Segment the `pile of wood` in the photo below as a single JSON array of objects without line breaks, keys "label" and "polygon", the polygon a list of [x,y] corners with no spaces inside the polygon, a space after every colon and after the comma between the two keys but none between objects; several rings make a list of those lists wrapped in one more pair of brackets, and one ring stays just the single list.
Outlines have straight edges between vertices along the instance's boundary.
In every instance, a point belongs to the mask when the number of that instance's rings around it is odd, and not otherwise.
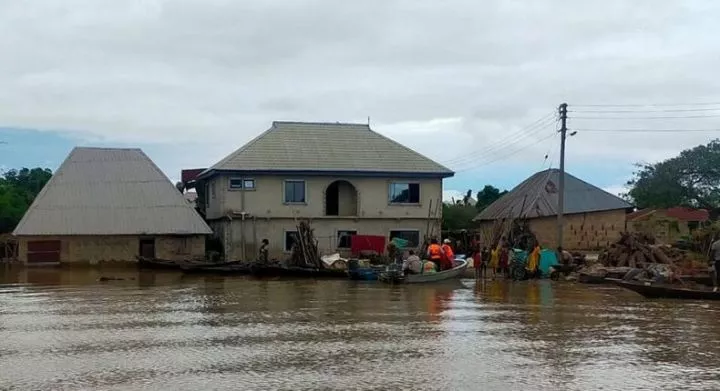
[{"label": "pile of wood", "polygon": [[321,261],[318,250],[318,243],[314,235],[314,231],[310,226],[309,222],[301,220],[297,226],[297,236],[292,248],[292,254],[289,263],[290,266],[317,268],[319,269],[325,267]]},{"label": "pile of wood", "polygon": [[685,259],[685,252],[669,246],[656,244],[654,237],[643,233],[626,233],[621,234],[620,238],[617,242],[612,244],[600,254],[599,261],[606,266],[640,268],[650,264],[661,264],[676,265]]}]

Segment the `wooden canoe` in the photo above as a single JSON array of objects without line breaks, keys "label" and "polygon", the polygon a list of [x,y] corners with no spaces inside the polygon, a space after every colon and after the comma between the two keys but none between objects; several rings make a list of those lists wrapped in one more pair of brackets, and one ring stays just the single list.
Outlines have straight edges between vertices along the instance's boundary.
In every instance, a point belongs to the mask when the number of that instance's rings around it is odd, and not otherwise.
[{"label": "wooden canoe", "polygon": [[220,274],[224,275],[241,274],[250,274],[250,268],[245,264],[239,261],[237,262],[210,264],[200,264],[192,265],[194,264],[183,265],[179,268],[185,273],[204,274]]},{"label": "wooden canoe", "polygon": [[211,267],[228,266],[238,264],[238,261],[224,262],[214,262],[191,260],[180,260],[176,261],[172,260],[166,260],[153,258],[137,257],[138,267],[145,269],[173,269],[177,270],[189,267]]},{"label": "wooden canoe", "polygon": [[387,271],[380,274],[380,280],[385,282],[394,283],[408,283],[412,284],[419,283],[431,283],[455,279],[462,277],[469,264],[468,260],[463,260],[455,259],[456,266],[449,270],[432,273],[410,274],[406,275],[401,278],[397,278]]},{"label": "wooden canoe", "polygon": [[658,284],[649,282],[635,281],[629,281],[618,279],[606,279],[619,286],[637,293],[647,298],[687,299],[688,300],[720,300],[720,292],[715,292],[710,289],[702,289],[692,288],[667,284]]}]

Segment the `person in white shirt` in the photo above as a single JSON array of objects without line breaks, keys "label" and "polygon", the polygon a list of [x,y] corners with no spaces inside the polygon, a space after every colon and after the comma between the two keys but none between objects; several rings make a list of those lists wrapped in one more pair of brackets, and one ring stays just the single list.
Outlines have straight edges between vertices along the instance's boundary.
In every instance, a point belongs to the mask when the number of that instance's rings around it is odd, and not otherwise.
[{"label": "person in white shirt", "polygon": [[413,250],[410,250],[407,259],[403,263],[403,270],[407,270],[411,274],[420,274],[422,271],[422,263],[420,259]]}]

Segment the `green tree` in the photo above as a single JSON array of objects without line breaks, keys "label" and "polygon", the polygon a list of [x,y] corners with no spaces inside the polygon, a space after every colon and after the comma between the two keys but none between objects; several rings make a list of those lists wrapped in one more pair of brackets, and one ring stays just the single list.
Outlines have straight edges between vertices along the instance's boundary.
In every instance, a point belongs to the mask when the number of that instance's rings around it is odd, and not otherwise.
[{"label": "green tree", "polygon": [[509,192],[507,190],[501,191],[497,188],[491,185],[485,185],[483,189],[477,192],[476,201],[475,206],[478,212],[483,210],[491,204],[499,199],[503,196]]},{"label": "green tree", "polygon": [[714,140],[709,143],[682,151],[679,156],[652,164],[637,164],[638,169],[634,174],[632,179],[627,183],[630,189],[627,196],[638,208],[665,208],[677,206],[683,206],[704,208],[717,212],[720,207],[720,140]]},{"label": "green tree", "polygon": [[472,190],[468,190],[461,200],[454,200],[454,202],[443,204],[443,229],[454,230],[468,229],[472,227],[472,219],[481,211],[486,207],[507,193],[507,191],[502,191],[490,185],[486,185],[481,191],[477,192],[477,200],[474,205],[471,203],[472,195]]},{"label": "green tree", "polygon": [[9,170],[0,176],[0,233],[12,231],[18,223],[31,204],[34,199],[51,177],[52,173],[49,169],[37,168],[30,169],[26,168],[18,170]]},{"label": "green tree", "polygon": [[472,220],[478,213],[474,206],[470,205],[464,205],[461,203],[451,204],[443,203],[442,228],[446,230],[458,230],[471,228]]}]

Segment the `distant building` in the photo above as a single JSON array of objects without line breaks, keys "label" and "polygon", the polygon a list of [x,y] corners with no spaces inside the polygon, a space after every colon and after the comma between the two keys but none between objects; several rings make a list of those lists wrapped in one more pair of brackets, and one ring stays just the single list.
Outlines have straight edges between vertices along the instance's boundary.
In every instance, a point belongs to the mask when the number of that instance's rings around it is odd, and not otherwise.
[{"label": "distant building", "polygon": [[696,229],[709,220],[710,216],[708,211],[704,209],[697,209],[682,207],[676,207],[665,209],[644,209],[631,213],[627,217],[627,226],[629,231],[640,232],[651,234],[660,242],[670,244],[675,242],[684,236],[688,236]]},{"label": "distant building", "polygon": [[212,231],[171,182],[149,158],[139,149],[87,148],[75,148],[38,195],[13,233],[19,240],[19,260],[28,263],[135,261],[137,255],[167,259],[183,259],[205,256],[205,237]]},{"label": "distant building", "polygon": [[356,234],[398,237],[409,240],[411,245],[418,246],[434,222],[438,233],[442,198],[442,180],[453,175],[452,171],[408,148],[375,132],[366,124],[274,122],[272,127],[196,177],[187,172],[189,179],[197,181],[198,203],[217,236],[224,244],[224,250],[228,259],[254,259],[261,240],[265,238],[270,242],[270,256],[277,259],[287,258],[291,250],[298,219],[311,219],[320,252],[349,251],[351,236]]},{"label": "distant building", "polygon": [[196,208],[196,203],[198,196],[196,192],[185,192],[183,195],[192,208]]},{"label": "distant building", "polygon": [[[616,240],[625,229],[625,216],[633,208],[629,203],[566,172],[565,181],[563,247],[567,249],[591,249],[605,246]],[[527,219],[531,229],[543,246],[557,248],[557,210],[559,194],[558,190],[560,174],[559,169],[550,169],[536,173],[521,183],[504,196],[485,209],[474,219],[480,225],[480,230],[485,232],[492,230],[497,220],[520,219]]]}]

